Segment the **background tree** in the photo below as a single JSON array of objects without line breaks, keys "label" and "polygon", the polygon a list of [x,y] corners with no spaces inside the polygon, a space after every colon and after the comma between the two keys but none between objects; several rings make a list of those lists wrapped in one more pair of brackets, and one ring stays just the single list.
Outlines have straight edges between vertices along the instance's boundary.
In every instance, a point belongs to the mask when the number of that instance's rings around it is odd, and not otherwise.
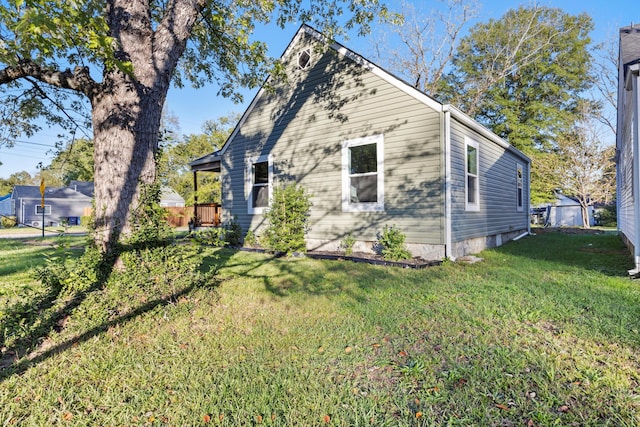
[{"label": "background tree", "polygon": [[428,11],[423,11],[413,3],[402,2],[401,10],[395,19],[386,24],[386,31],[379,31],[383,38],[377,43],[375,55],[378,61],[385,64],[395,74],[402,77],[419,90],[438,98],[437,89],[456,51],[462,32],[470,21],[478,16],[479,7],[477,1],[461,0],[440,0]]},{"label": "background tree", "polygon": [[597,111],[596,118],[607,127],[614,139],[617,131],[617,101],[618,79],[618,59],[619,51],[618,42],[619,34],[616,27],[615,34],[611,36],[605,41],[595,46],[593,54],[594,61],[591,64],[594,81],[592,95],[595,102],[599,103],[601,108]]},{"label": "background tree", "polygon": [[615,169],[613,159],[615,149],[612,145],[607,146],[602,143],[602,137],[603,131],[599,125],[598,115],[586,110],[571,131],[563,136],[559,141],[558,150],[559,161],[555,173],[560,179],[562,192],[578,200],[582,209],[583,227],[590,227],[588,209],[594,202],[608,203],[611,199],[611,195],[615,192]]},{"label": "background tree", "polygon": [[[0,195],[5,195],[12,192],[14,185],[35,185],[36,180],[26,171],[22,171],[20,172],[16,172],[12,174],[6,179],[0,178]],[[39,180],[38,183],[39,186]]]},{"label": "background tree", "polygon": [[72,180],[83,181],[93,181],[94,161],[94,145],[91,139],[80,138],[72,141],[67,144],[58,152],[49,165],[42,168],[39,174],[40,177],[44,178],[48,186],[57,186],[68,185]]},{"label": "background tree", "polygon": [[250,39],[256,24],[274,21],[281,26],[297,20],[307,21],[332,36],[342,29],[349,30],[359,25],[360,32],[367,32],[370,20],[385,9],[375,0],[324,0],[308,3],[301,0],[251,0],[240,2],[229,0],[90,0],[81,2],[58,0],[8,0],[0,3],[0,89],[8,101],[0,110],[6,134],[15,138],[34,131],[33,119],[43,116],[50,122],[61,124],[71,130],[85,124],[87,107],[90,103],[94,145],[95,221],[95,243],[103,253],[113,252],[131,230],[131,214],[137,207],[142,188],[156,179],[155,156],[161,136],[159,132],[163,107],[171,81],[179,85],[189,81],[197,87],[207,82],[218,82],[222,95],[238,98],[237,86],[257,87],[268,73],[281,74],[282,67],[267,58],[266,44]]},{"label": "background tree", "polygon": [[[194,205],[194,193],[193,174],[190,170],[188,164],[195,159],[210,153],[222,147],[238,119],[237,114],[215,120],[209,120],[203,126],[203,133],[184,136],[181,140],[171,142],[163,148],[158,164],[160,179],[163,184],[172,188],[184,198],[187,205]],[[198,173],[198,203],[204,203],[221,202],[221,186],[218,175],[213,173]]]},{"label": "background tree", "polygon": [[532,200],[549,200],[553,196],[549,191],[553,177],[546,174],[544,170],[557,161],[553,155],[558,139],[569,132],[578,118],[580,109],[591,101],[584,96],[593,83],[589,67],[591,61],[589,32],[594,28],[591,18],[585,14],[574,16],[557,9],[534,5],[511,10],[499,19],[477,24],[461,42],[441,91],[444,100],[457,106],[532,158],[533,162]]},{"label": "background tree", "polygon": [[453,103],[521,150],[542,149],[552,146],[555,138],[570,128],[576,119],[581,102],[586,102],[583,92],[592,86],[589,65],[592,60],[589,49],[590,38],[588,33],[594,28],[591,18],[585,14],[574,16],[554,8],[534,6],[509,10],[501,19],[477,24],[462,41],[453,61],[453,70],[447,77],[447,99]]}]

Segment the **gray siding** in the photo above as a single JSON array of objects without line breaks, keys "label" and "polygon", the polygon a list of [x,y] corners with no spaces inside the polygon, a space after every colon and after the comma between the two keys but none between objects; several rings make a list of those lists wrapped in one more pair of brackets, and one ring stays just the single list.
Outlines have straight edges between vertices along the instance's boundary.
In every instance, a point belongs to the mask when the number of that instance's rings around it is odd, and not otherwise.
[{"label": "gray siding", "polygon": [[629,91],[623,90],[620,96],[619,105],[620,110],[618,114],[622,117],[620,129],[618,129],[619,156],[618,161],[618,211],[619,229],[625,235],[629,242],[635,246],[637,245],[635,235],[636,219],[634,213],[633,178],[633,162],[634,158],[633,147],[633,131],[634,121],[632,105],[633,105],[633,92]]},{"label": "gray siding", "polygon": [[9,216],[14,215],[13,208],[13,202],[12,198],[9,197],[0,201],[0,215]]},{"label": "gray siding", "polygon": [[[223,203],[226,215],[236,215],[243,229],[261,227],[263,220],[262,215],[248,215],[245,188],[246,158],[269,154],[273,156],[276,183],[285,181],[301,183],[312,195],[313,205],[308,238],[321,240],[340,239],[350,232],[359,240],[376,240],[376,234],[385,226],[394,224],[407,234],[407,243],[442,244],[444,207],[440,128],[440,114],[349,59],[337,55],[331,50],[324,53],[313,51],[311,68],[300,70],[290,64],[288,83],[278,86],[275,94],[262,93],[227,149],[222,161]],[[341,143],[346,140],[379,134],[384,135],[385,212],[350,213],[342,211]],[[297,58],[295,46],[289,58]],[[297,43],[298,49],[307,47],[306,43]]]},{"label": "gray siding", "polygon": [[[529,164],[514,154],[453,119],[451,123],[452,224],[452,242],[458,242],[470,239],[527,229],[529,218]],[[479,179],[480,207],[479,211],[465,211],[465,135],[479,143]],[[522,213],[517,211],[517,171],[516,167],[518,163],[522,165],[524,174],[523,203]]]},{"label": "gray siding", "polygon": [[[58,224],[70,217],[82,217],[84,213],[84,208],[91,208],[91,199],[87,198],[78,200],[68,199],[55,199],[45,200],[45,206],[51,205],[51,214],[44,216],[45,224],[53,223]],[[40,206],[42,200],[38,199],[25,198],[16,200],[16,214],[19,222],[29,225],[34,221],[41,223],[43,218],[41,214],[36,214],[36,206]]]}]

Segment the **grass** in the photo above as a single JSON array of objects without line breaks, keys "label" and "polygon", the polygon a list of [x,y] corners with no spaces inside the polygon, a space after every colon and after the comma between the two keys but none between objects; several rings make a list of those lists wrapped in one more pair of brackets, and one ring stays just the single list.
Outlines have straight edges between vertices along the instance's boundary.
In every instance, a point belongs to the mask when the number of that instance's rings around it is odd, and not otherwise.
[{"label": "grass", "polygon": [[[419,271],[335,261],[276,258],[263,254],[205,248],[205,264],[219,266],[219,286],[166,291],[150,284],[148,289],[102,289],[89,296],[68,315],[59,327],[40,337],[32,355],[17,355],[18,360],[0,372],[0,422],[4,425],[150,425],[395,426],[468,425],[499,426],[635,426],[640,424],[640,296],[638,284],[625,276],[631,260],[617,236],[548,234],[520,240],[481,254],[485,261],[471,265],[451,263]],[[56,249],[12,241],[0,242],[0,309],[27,304],[40,290],[28,271]]]}]

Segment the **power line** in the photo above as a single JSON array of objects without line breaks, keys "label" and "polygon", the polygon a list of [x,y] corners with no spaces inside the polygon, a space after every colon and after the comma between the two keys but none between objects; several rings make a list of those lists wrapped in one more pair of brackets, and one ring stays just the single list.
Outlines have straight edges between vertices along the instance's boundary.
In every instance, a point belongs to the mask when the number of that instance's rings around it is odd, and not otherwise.
[{"label": "power line", "polygon": [[11,153],[3,152],[2,155],[9,155],[26,158],[31,158],[40,160],[44,160],[49,159],[45,156],[42,156],[38,157],[30,155],[17,153]]},{"label": "power line", "polygon": [[17,140],[8,140],[10,139],[6,140],[15,143],[25,144],[42,146],[46,147],[57,148],[57,146],[55,145],[46,144],[29,141]]}]

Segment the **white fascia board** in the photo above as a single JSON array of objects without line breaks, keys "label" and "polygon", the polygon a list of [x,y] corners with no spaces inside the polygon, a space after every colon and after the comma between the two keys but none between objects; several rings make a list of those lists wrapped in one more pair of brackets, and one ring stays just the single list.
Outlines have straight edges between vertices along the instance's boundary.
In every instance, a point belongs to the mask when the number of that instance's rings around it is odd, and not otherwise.
[{"label": "white fascia board", "polygon": [[531,163],[531,159],[523,153],[475,120],[457,108],[449,104],[443,106],[444,111],[450,111],[452,116],[463,124],[500,146],[512,152],[529,164]]},{"label": "white fascia board", "polygon": [[630,65],[628,68],[628,72],[625,79],[625,86],[626,90],[631,91],[633,88],[633,78],[637,78],[640,73],[640,64],[636,63],[637,64]]},{"label": "white fascia board", "polygon": [[[624,108],[624,93],[626,89],[626,85],[624,73],[624,66],[620,63],[618,71],[618,80],[617,103],[617,129],[622,129],[623,124],[622,123],[623,114],[621,113]],[[622,132],[616,132],[616,146],[619,151],[622,145]]]},{"label": "white fascia board", "polygon": [[[369,61],[365,58],[337,42],[333,42],[330,47],[341,55],[350,59],[370,71],[374,74],[393,86],[424,104],[439,112],[442,111],[442,104],[424,93],[416,89],[400,79]],[[326,43],[326,37],[312,28],[305,26],[304,29],[306,33],[312,35],[320,41]]]},{"label": "white fascia board", "polygon": [[[437,111],[442,111],[442,104],[398,78],[346,47],[336,42],[332,42],[329,46],[339,54],[357,63],[400,90]],[[295,44],[298,40],[302,32],[312,36],[323,43],[327,43],[327,38],[319,32],[308,26],[304,25],[296,35],[293,42],[288,47],[283,57],[288,55]]]},{"label": "white fascia board", "polygon": [[401,80],[370,62],[361,56],[346,48],[337,44],[333,44],[332,47],[339,53],[344,56],[365,67],[375,75],[410,96],[438,112],[442,111],[443,105],[439,102]]}]

